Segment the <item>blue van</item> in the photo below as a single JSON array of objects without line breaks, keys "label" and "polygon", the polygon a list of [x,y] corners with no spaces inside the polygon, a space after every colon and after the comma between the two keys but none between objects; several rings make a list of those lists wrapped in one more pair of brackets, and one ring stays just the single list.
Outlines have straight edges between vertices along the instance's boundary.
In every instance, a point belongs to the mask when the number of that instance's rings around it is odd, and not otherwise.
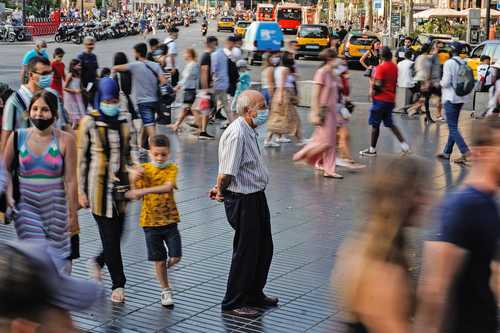
[{"label": "blue van", "polygon": [[268,22],[261,21],[257,22],[252,22],[250,26],[247,28],[242,47],[242,50],[250,65],[252,65],[257,61],[262,61],[262,54],[269,52],[280,52],[284,46],[284,38],[283,33],[279,25],[275,22]]}]

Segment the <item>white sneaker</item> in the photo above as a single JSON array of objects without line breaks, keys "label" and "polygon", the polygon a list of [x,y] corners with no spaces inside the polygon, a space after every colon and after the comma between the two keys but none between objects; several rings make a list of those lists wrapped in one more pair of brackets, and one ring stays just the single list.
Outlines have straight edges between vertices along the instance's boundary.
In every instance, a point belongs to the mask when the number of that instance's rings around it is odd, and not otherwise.
[{"label": "white sneaker", "polygon": [[291,141],[292,140],[288,138],[283,136],[284,137],[281,137],[277,138],[276,142],[281,143],[290,143]]},{"label": "white sneaker", "polygon": [[366,165],[353,161],[345,159],[337,158],[336,161],[336,165],[350,169],[361,169],[366,167]]},{"label": "white sneaker", "polygon": [[276,142],[272,141],[264,141],[264,147],[269,148],[276,148],[280,147],[280,144]]},{"label": "white sneaker", "polygon": [[167,306],[165,307],[171,306],[174,304],[173,299],[173,293],[171,289],[163,289],[161,293],[161,302],[162,306]]}]

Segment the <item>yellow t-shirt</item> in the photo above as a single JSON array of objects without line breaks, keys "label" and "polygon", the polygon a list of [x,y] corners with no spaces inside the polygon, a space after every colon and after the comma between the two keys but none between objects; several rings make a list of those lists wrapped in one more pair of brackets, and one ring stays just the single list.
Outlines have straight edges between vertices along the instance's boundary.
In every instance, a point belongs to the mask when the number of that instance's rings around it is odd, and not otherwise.
[{"label": "yellow t-shirt", "polygon": [[[180,220],[174,197],[173,190],[172,192],[159,194],[148,194],[144,196],[142,206],[139,226],[144,227],[156,227],[168,225],[174,223],[178,223]],[[165,185],[168,181],[176,188],[177,165],[173,163],[169,164],[166,168],[161,169],[156,167],[151,163],[144,163],[142,166],[144,170],[143,177],[135,182],[135,187],[139,189]]]}]

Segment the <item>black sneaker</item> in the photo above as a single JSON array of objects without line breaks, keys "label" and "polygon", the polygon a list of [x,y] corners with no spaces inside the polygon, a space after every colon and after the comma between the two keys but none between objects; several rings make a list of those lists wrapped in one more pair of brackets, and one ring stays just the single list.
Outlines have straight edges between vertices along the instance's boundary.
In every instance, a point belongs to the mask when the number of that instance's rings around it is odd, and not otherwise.
[{"label": "black sneaker", "polygon": [[437,158],[449,161],[450,159],[450,155],[445,153],[441,153],[435,156],[437,157]]},{"label": "black sneaker", "polygon": [[201,132],[198,137],[199,140],[214,140],[215,138],[215,137],[210,135],[206,132]]},{"label": "black sneaker", "polygon": [[360,155],[365,156],[373,157],[377,155],[376,151],[371,152],[369,148],[367,149],[363,149],[365,150],[360,151]]}]

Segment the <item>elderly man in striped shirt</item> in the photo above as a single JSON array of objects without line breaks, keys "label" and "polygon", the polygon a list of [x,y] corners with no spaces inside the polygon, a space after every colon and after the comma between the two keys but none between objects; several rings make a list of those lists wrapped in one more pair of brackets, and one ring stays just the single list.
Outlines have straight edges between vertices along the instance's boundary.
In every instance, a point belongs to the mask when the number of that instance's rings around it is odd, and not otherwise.
[{"label": "elderly man in striped shirt", "polygon": [[258,91],[250,90],[241,94],[237,102],[237,110],[239,117],[231,123],[222,136],[219,145],[219,172],[216,186],[210,190],[210,198],[224,203],[227,218],[235,233],[231,266],[227,284],[226,294],[222,303],[222,310],[233,315],[254,317],[259,314],[253,307],[277,306],[278,302],[277,298],[268,297],[263,293],[272,259],[273,245],[270,222],[270,215],[264,191],[269,181],[269,177],[257,141],[256,127],[262,125],[266,122],[268,113],[264,98]]}]

